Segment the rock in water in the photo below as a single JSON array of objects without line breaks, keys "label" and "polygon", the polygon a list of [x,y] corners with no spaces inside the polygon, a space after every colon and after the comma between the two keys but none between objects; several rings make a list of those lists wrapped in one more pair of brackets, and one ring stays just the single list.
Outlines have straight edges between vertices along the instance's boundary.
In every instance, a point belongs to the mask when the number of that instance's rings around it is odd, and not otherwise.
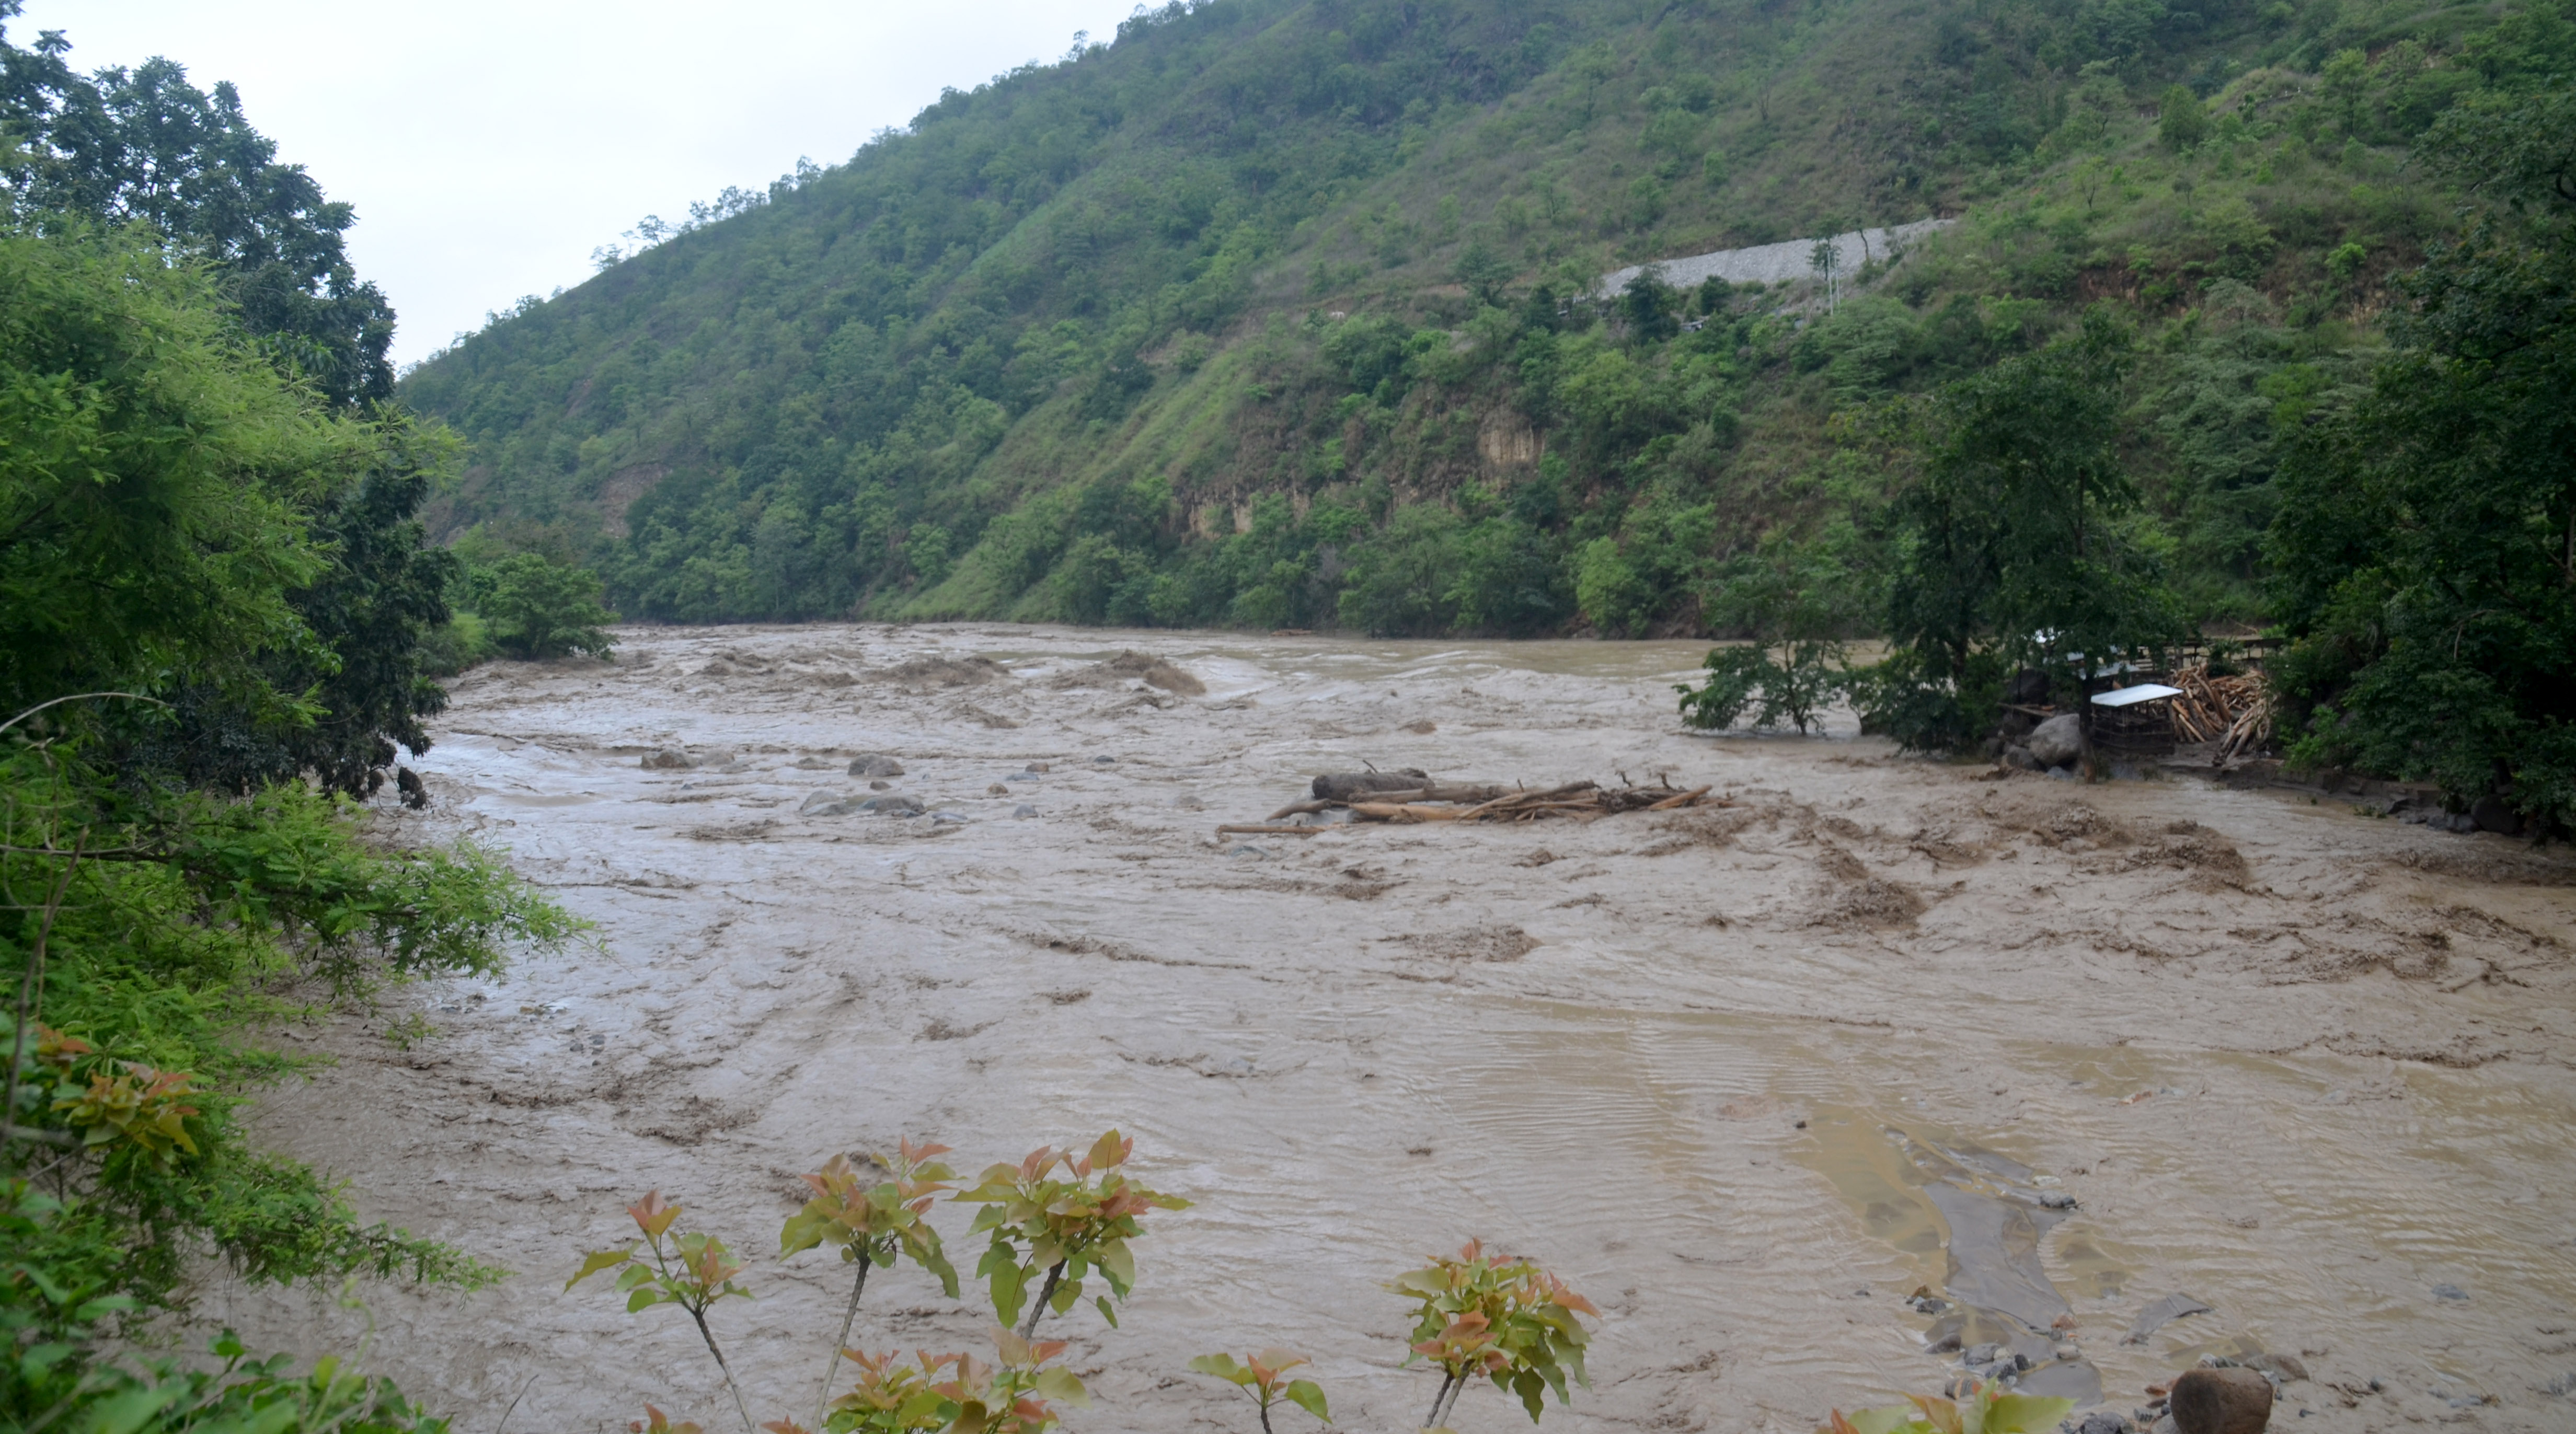
[{"label": "rock in water", "polygon": [[639,765],[647,770],[688,770],[697,766],[686,753],[677,749],[665,748],[647,752],[641,759]]},{"label": "rock in water", "polygon": [[904,768],[894,758],[881,754],[864,754],[851,761],[848,768],[848,776],[871,779],[893,778],[904,775]]},{"label": "rock in water", "polygon": [[1417,790],[1430,785],[1430,777],[1420,769],[1402,769],[1394,772],[1362,772],[1318,775],[1313,781],[1312,792],[1315,798],[1329,800],[1345,800],[1372,792]]},{"label": "rock in water", "polygon": [[2025,744],[2030,754],[2042,767],[2050,768],[2071,765],[2080,753],[2080,720],[2076,713],[2063,713],[2042,722],[2030,735]]},{"label": "rock in water", "polygon": [[2248,1367],[2272,1375],[2285,1382],[2306,1381],[2311,1377],[2302,1360],[2295,1356],[2286,1354],[2264,1353],[2247,1357],[2243,1362]]},{"label": "rock in water", "polygon": [[2268,1423],[2274,1396],[2272,1384],[2258,1371],[2240,1367],[2186,1370],[2172,1385],[2168,1407],[2179,1434],[2262,1434]]}]

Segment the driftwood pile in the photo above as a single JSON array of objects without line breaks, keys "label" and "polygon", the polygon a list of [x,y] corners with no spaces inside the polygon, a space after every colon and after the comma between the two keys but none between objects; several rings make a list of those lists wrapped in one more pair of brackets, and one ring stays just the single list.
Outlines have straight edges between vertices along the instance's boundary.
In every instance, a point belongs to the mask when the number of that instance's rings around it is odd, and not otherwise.
[{"label": "driftwood pile", "polygon": [[2273,731],[2273,708],[2270,694],[2261,677],[2254,675],[2210,676],[2205,662],[2181,669],[2168,682],[2182,693],[2169,701],[2176,736],[2189,743],[2217,742],[2211,764],[2219,766],[2237,756],[2258,750],[2270,741]]},{"label": "driftwood pile", "polygon": [[1562,817],[1587,820],[1623,812],[1679,809],[1701,804],[1712,788],[1676,789],[1669,786],[1604,788],[1589,779],[1540,788],[1436,782],[1420,770],[1331,774],[1316,777],[1310,797],[1285,805],[1260,823],[1219,825],[1218,834],[1312,835],[1329,827],[1322,825],[1280,825],[1292,818],[1345,809],[1351,823],[1523,822]]}]

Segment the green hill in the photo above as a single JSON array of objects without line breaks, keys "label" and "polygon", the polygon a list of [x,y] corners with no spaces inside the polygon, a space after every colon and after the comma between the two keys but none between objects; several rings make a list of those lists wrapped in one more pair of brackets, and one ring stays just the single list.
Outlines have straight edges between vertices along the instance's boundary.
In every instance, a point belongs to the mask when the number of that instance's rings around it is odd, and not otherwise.
[{"label": "green hill", "polygon": [[[871,615],[1496,632],[1727,631],[1789,581],[1861,624],[1907,396],[2045,341],[2092,303],[2115,305],[2143,339],[2123,439],[2152,511],[2145,539],[2205,621],[2258,619],[2257,564],[2279,437],[2361,380],[2399,272],[2449,227],[2453,199],[2406,165],[2407,142],[2468,91],[2571,66],[2567,4],[2227,3],[2189,11],[2152,0],[1841,0],[1641,4],[1495,0],[1208,0],[1135,17],[1110,41],[955,92],[850,159],[726,201],[569,293],[521,305],[406,375],[401,396],[470,439],[473,466],[436,515],[447,533],[582,554],[629,616],[692,621]],[[1898,260],[1818,283],[1590,295],[1599,276],[1627,264],[1938,216],[1962,221]]]}]

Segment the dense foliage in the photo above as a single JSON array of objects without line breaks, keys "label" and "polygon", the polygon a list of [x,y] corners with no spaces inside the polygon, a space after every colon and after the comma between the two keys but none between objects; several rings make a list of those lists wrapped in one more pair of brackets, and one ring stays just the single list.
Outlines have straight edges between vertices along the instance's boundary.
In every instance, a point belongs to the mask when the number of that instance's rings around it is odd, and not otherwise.
[{"label": "dense foliage", "polygon": [[[225,213],[268,152],[219,91],[229,127],[188,138],[178,110],[146,106],[114,78],[71,80],[51,40],[29,53],[0,45],[8,82],[8,219],[0,224],[0,717],[0,944],[11,978],[0,1028],[0,1425],[141,1430],[441,1429],[384,1384],[327,1362],[301,1376],[219,1339],[214,1370],[111,1354],[130,1325],[182,1307],[212,1261],[255,1283],[393,1277],[471,1287],[497,1275],[460,1250],[360,1219],[341,1190],[248,1142],[234,1113],[250,1090],[298,1069],[251,1033],[422,974],[490,972],[516,943],[562,943],[577,925],[477,848],[411,850],[388,842],[349,794],[373,789],[396,741],[418,749],[444,696],[421,672],[457,563],[428,545],[416,514],[452,445],[391,409],[317,381],[260,297],[270,274],[220,237],[279,218]],[[161,145],[91,196],[100,130],[130,123]],[[163,99],[178,93],[176,71],[146,68]]]},{"label": "dense foliage", "polygon": [[2463,232],[2406,281],[2414,307],[2393,326],[2394,350],[2350,409],[2320,416],[2292,449],[2273,546],[2283,619],[2297,639],[2284,675],[2306,714],[2301,756],[2435,780],[2462,802],[2488,797],[2545,827],[2576,828],[2576,405],[2576,83],[2576,63],[2546,83],[2483,96],[2446,116],[2426,138],[2427,156],[2471,183]]},{"label": "dense foliage", "polygon": [[[249,126],[230,83],[202,93],[167,59],[82,76],[71,67],[63,34],[45,31],[31,50],[0,42],[0,206],[22,226],[56,227],[69,223],[146,226],[174,253],[211,264],[243,330],[280,364],[305,377],[336,404],[357,404],[390,398],[393,377],[387,357],[395,316],[376,286],[358,280],[344,252],[343,235],[356,218],[349,204],[330,201],[302,167],[277,163],[274,143]],[[0,26],[20,12],[23,0],[0,0]]]}]

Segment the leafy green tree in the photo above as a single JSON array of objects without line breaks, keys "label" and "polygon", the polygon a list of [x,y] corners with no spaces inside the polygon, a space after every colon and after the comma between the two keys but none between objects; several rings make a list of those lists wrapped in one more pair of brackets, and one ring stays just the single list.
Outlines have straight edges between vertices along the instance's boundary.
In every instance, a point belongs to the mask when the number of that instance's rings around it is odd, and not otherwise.
[{"label": "leafy green tree", "polygon": [[521,659],[544,660],[576,653],[606,658],[615,642],[602,628],[616,619],[603,605],[598,574],[530,551],[508,555],[468,575],[473,607],[493,644],[504,653]]},{"label": "leafy green tree", "polygon": [[351,205],[329,200],[302,167],[277,162],[275,144],[250,126],[230,83],[199,92],[178,65],[161,58],[84,77],[71,68],[60,32],[46,32],[32,50],[14,47],[6,38],[5,23],[20,12],[22,0],[0,0],[0,136],[0,203],[19,224],[49,229],[70,222],[148,225],[180,253],[212,263],[243,325],[282,366],[308,379],[335,404],[378,404],[393,396],[393,374],[387,357],[395,315],[377,287],[358,279],[345,253],[344,235],[356,220]]},{"label": "leafy green tree", "polygon": [[2481,96],[2448,114],[2422,141],[2424,157],[2460,180],[2477,200],[2460,233],[2405,281],[2415,310],[2392,325],[2393,348],[2360,404],[2304,429],[2283,468],[2283,505],[2269,541],[2282,620],[2295,641],[2281,669],[2282,684],[2304,722],[2295,755],[2435,780],[2463,806],[2491,796],[2546,829],[2576,826],[2576,408],[2576,125],[2576,98],[2563,90]]},{"label": "leafy green tree", "polygon": [[2164,90],[2159,103],[2159,138],[2167,149],[2179,152],[2195,148],[2207,140],[2211,131],[2211,123],[2205,106],[2187,85],[2175,84]]},{"label": "leafy green tree", "polygon": [[2080,700],[2094,688],[2089,674],[2111,657],[2174,638],[2180,619],[2152,554],[2141,546],[2133,522],[2140,498],[2120,456],[2120,411],[2133,354],[2131,335],[2099,308],[2088,312],[2078,332],[2038,353],[2009,359],[1945,389],[1933,406],[1923,472],[1890,507],[1894,560],[1888,592],[1887,632],[1901,659],[1881,675],[1902,680],[1876,696],[1882,712],[1915,712],[1920,725],[1895,731],[1910,746],[1958,746],[1979,726],[1980,684],[1999,663],[2046,671],[2061,698]]},{"label": "leafy green tree", "polygon": [[157,686],[168,673],[221,690],[268,718],[298,704],[298,694],[276,690],[258,661],[263,652],[321,656],[291,599],[328,572],[329,558],[309,540],[307,512],[357,479],[379,456],[370,430],[324,416],[262,365],[243,362],[207,281],[148,252],[110,241],[0,234],[0,482],[0,701],[11,711],[72,692]]}]

